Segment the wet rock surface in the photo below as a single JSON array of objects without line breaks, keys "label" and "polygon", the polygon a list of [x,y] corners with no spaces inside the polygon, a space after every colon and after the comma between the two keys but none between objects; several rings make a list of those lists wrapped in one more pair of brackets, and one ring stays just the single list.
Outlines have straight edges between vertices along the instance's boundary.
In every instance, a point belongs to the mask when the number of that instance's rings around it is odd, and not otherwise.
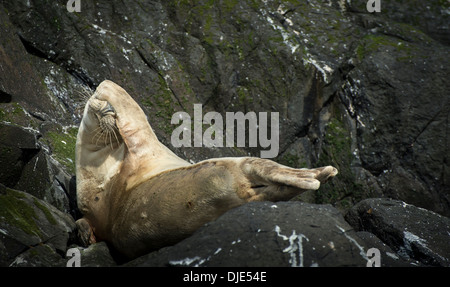
[{"label": "wet rock surface", "polygon": [[[169,123],[175,111],[185,111],[193,117],[193,104],[202,103],[203,112],[216,111],[225,116],[226,112],[279,112],[279,152],[274,161],[294,167],[337,166],[340,175],[315,192],[307,192],[296,198],[309,203],[276,204],[278,209],[264,203],[259,207],[268,212],[267,222],[258,221],[249,215],[257,209],[255,204],[232,211],[179,244],[193,244],[179,257],[173,256],[178,244],[129,264],[140,265],[169,265],[185,258],[201,258],[186,265],[271,265],[262,255],[258,260],[249,242],[264,237],[269,240],[267,247],[281,266],[290,265],[289,241],[282,236],[302,239],[304,266],[363,266],[364,259],[345,235],[350,235],[365,252],[375,244],[381,252],[382,262],[389,266],[406,265],[448,266],[448,218],[450,214],[449,123],[450,105],[448,95],[449,56],[448,3],[444,1],[384,1],[380,13],[367,13],[365,1],[240,1],[156,1],[152,2],[82,1],[81,13],[68,13],[64,1],[5,1],[0,2],[0,261],[2,266],[66,266],[66,249],[78,243],[71,239],[73,221],[81,216],[76,206],[74,152],[77,131],[86,99],[101,81],[109,79],[124,87],[142,107],[160,140],[182,158],[195,162],[212,157],[260,155],[261,146],[224,148],[189,147],[173,148],[170,138],[176,126]],[[240,229],[248,238],[232,246],[235,233],[224,234],[228,245],[216,237],[205,251],[196,250],[193,241],[206,242],[207,233],[220,234],[220,226],[227,230]],[[329,223],[320,240],[335,243],[336,252],[329,246],[322,250],[310,226],[300,221],[321,217],[320,227]],[[99,260],[91,266],[112,265],[106,245],[99,245]],[[44,205],[57,223],[53,225],[40,209]],[[233,216],[245,217],[241,227],[231,220]],[[35,232],[27,233],[24,221],[30,222]],[[333,261],[329,258],[339,250],[342,258]],[[266,233],[255,233],[256,223],[261,225]],[[246,247],[231,255],[236,246]],[[282,212],[288,222],[282,226]],[[346,232],[342,232],[335,226],[339,223]],[[273,230],[278,223],[280,236]],[[322,251],[331,252],[321,259]],[[370,199],[375,197],[399,200]],[[296,262],[300,262],[297,248]]]}]

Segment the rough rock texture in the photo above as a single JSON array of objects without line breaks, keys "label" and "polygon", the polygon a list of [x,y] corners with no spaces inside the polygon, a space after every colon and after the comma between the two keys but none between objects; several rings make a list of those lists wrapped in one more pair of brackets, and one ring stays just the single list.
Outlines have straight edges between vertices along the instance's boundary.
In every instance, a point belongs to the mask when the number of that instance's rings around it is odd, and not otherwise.
[{"label": "rough rock texture", "polygon": [[71,216],[60,211],[51,205],[27,193],[10,189],[0,184],[0,266],[59,266],[63,260],[61,255],[65,254],[70,236],[75,230],[75,222]]},{"label": "rough rock texture", "polygon": [[[389,197],[450,217],[450,145],[449,58],[449,2],[437,0],[423,1],[382,1],[381,13],[367,13],[366,0],[254,1],[214,1],[206,0],[150,1],[82,0],[81,13],[68,13],[65,1],[3,0],[0,4],[0,183],[10,189],[20,190],[48,203],[77,220],[80,216],[75,203],[74,152],[76,136],[85,100],[102,80],[109,79],[124,87],[140,104],[160,140],[180,156],[194,162],[213,157],[251,155],[259,157],[262,146],[223,148],[190,147],[174,148],[169,140],[176,126],[169,123],[175,111],[187,111],[193,118],[193,104],[203,104],[203,112],[216,111],[225,116],[225,112],[278,112],[280,117],[279,155],[273,160],[294,167],[313,167],[332,164],[339,169],[339,176],[316,192],[306,192],[296,199],[318,204],[330,204],[345,213],[364,198]],[[429,260],[425,265],[445,265],[427,252],[418,248]],[[43,254],[62,256],[61,251],[39,247]],[[382,241],[389,240],[373,232]]]},{"label": "rough rock texture", "polygon": [[0,143],[0,148],[1,152],[0,157],[1,166],[0,171],[0,182],[8,187],[26,192],[53,205],[62,211],[73,215],[77,215],[76,204],[73,200],[76,191],[75,182],[71,175],[65,171],[61,164],[47,153],[38,142],[38,138],[41,137],[38,131],[31,129],[22,127],[8,123],[0,123],[0,133],[2,140]]},{"label": "rough rock texture", "polygon": [[304,267],[366,266],[368,260],[367,251],[371,248],[378,248],[380,252],[380,262],[382,266],[415,266],[416,262],[404,261],[378,239],[372,238],[368,235],[360,237],[348,224],[338,210],[329,205],[318,205],[298,202],[266,203],[253,203],[231,210],[215,221],[206,225],[191,237],[171,247],[165,248],[127,263],[125,266],[205,266],[222,267],[226,266],[243,267],[249,266]]},{"label": "rough rock texture", "polygon": [[[93,244],[86,248],[77,246],[70,246],[70,248],[77,248],[80,252],[80,267],[110,267],[118,265],[111,254],[110,250],[105,242],[99,242],[94,244]],[[66,257],[66,261],[67,260],[72,257]]]},{"label": "rough rock texture", "polygon": [[430,211],[413,206],[400,201],[387,199],[368,199],[362,201],[353,207],[346,216],[347,220],[354,229],[371,232],[387,244],[400,255],[406,258],[411,258],[419,261],[427,265],[436,266],[450,266],[450,219],[439,215]]}]

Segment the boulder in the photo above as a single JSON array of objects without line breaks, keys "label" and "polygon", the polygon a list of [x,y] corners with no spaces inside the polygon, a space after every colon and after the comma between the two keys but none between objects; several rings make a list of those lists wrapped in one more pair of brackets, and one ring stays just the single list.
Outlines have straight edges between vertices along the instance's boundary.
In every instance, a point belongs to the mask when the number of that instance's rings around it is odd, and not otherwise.
[{"label": "boulder", "polygon": [[53,206],[27,193],[11,189],[0,184],[0,266],[45,266],[59,264],[51,258],[62,258],[61,254],[65,254],[69,240],[76,227],[73,218],[69,215],[60,211]]},{"label": "boulder", "polygon": [[[71,183],[72,176],[67,172],[65,167],[58,162],[48,151],[48,146],[38,140],[42,135],[36,130],[8,123],[0,123],[0,135],[2,139],[0,143],[0,183],[10,188],[26,192],[53,205],[62,211],[73,215],[77,214],[76,207],[73,202],[74,197],[73,190],[75,188]],[[61,136],[59,141],[64,141]],[[73,147],[71,150],[74,153]]]},{"label": "boulder", "polygon": [[425,209],[419,208],[401,201],[389,199],[366,199],[357,204],[346,214],[345,218],[354,229],[360,231],[366,231],[372,233],[384,242],[402,258],[409,258],[420,262],[425,265],[434,266],[450,266],[450,219]]},{"label": "boulder", "polygon": [[229,211],[215,221],[207,224],[190,237],[177,244],[146,255],[125,264],[125,266],[176,266],[253,267],[299,267],[366,266],[372,255],[368,251],[372,248],[377,248],[380,252],[381,266],[414,266],[415,262],[404,260],[372,234],[365,234],[359,235],[344,219],[337,209],[329,205],[320,205],[297,202],[281,202],[275,203],[260,202],[247,204]]},{"label": "boulder", "polygon": [[[109,267],[116,266],[117,264],[112,255],[110,250],[108,246],[105,242],[100,242],[92,244],[88,247],[82,247],[74,245],[69,248],[75,248],[79,250],[80,254],[80,267]],[[70,258],[66,257],[66,266],[69,259]]]},{"label": "boulder", "polygon": [[65,262],[61,255],[57,253],[55,249],[50,245],[45,244],[41,244],[28,249],[14,258],[14,260],[7,266],[12,267],[64,267],[66,263]]}]

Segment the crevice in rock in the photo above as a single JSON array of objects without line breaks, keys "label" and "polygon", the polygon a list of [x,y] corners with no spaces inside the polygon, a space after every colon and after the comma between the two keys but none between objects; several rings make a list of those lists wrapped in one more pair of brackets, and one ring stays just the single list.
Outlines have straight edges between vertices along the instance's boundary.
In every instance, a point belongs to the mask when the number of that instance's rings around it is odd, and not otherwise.
[{"label": "crevice in rock", "polygon": [[46,119],[40,115],[32,111],[28,112],[32,117],[40,121],[44,121],[42,122],[46,121]]},{"label": "crevice in rock", "polygon": [[48,60],[51,60],[51,57],[46,54],[46,53],[42,51],[31,43],[31,42],[24,38],[22,35],[18,34],[19,38],[23,45],[26,51],[30,54],[34,56]]},{"label": "crevice in rock", "polygon": [[[154,64],[147,60],[147,59],[140,49],[136,47],[135,48],[135,49],[141,59],[150,69],[156,73],[157,73],[160,78],[164,79],[164,76]],[[186,109],[183,105],[181,101],[169,84],[167,84],[168,87],[172,94],[176,100],[179,106],[185,111],[186,111]]]},{"label": "crevice in rock", "polygon": [[299,127],[298,124],[294,123],[296,128],[294,129],[296,130],[294,134],[288,138],[286,140],[284,144],[280,145],[279,150],[279,155],[283,155],[290,147],[293,144],[299,139],[308,136],[310,129],[312,125],[312,121],[309,121],[306,125]]},{"label": "crevice in rock", "polygon": [[63,62],[56,60],[58,55],[52,56],[47,55],[45,52],[36,47],[33,43],[29,41],[20,34],[18,36],[27,52],[32,55],[37,57],[50,61],[55,64],[62,67],[64,69],[75,78],[83,84],[88,86],[92,89],[95,89],[97,85],[93,79],[81,68],[74,68]]},{"label": "crevice in rock", "polygon": [[22,149],[21,148],[22,152],[21,156],[19,160],[23,162],[24,164],[24,165],[30,161],[32,159],[39,153],[40,149],[38,148],[36,149]]},{"label": "crevice in rock", "polygon": [[9,94],[5,92],[0,90],[0,103],[11,103],[12,99],[12,95]]},{"label": "crevice in rock", "polygon": [[[65,66],[63,63],[62,67],[66,69],[66,71],[79,81],[81,83],[86,86],[88,86],[91,90],[95,90],[98,85],[83,69],[76,69],[64,67]],[[54,63],[57,64],[59,63]]]},{"label": "crevice in rock", "polygon": [[70,180],[68,184],[70,185],[66,187],[66,184],[56,177],[55,178],[55,179],[57,183],[61,188],[64,192],[69,201],[69,214],[76,220],[82,217],[82,215],[78,208],[77,204],[76,193],[76,178],[74,175]]},{"label": "crevice in rock", "polygon": [[442,111],[442,107],[424,126],[413,140],[411,144],[412,145],[416,143],[418,139],[426,130],[430,125],[430,124],[434,122],[437,117],[439,116]]}]

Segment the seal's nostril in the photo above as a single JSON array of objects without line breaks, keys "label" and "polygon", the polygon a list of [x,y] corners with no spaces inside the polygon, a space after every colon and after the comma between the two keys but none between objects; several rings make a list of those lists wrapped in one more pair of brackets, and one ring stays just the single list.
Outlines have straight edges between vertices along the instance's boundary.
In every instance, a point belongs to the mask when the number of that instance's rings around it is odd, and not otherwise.
[{"label": "seal's nostril", "polygon": [[104,116],[108,114],[115,114],[115,111],[113,107],[108,103],[107,104],[101,111],[102,115]]}]

